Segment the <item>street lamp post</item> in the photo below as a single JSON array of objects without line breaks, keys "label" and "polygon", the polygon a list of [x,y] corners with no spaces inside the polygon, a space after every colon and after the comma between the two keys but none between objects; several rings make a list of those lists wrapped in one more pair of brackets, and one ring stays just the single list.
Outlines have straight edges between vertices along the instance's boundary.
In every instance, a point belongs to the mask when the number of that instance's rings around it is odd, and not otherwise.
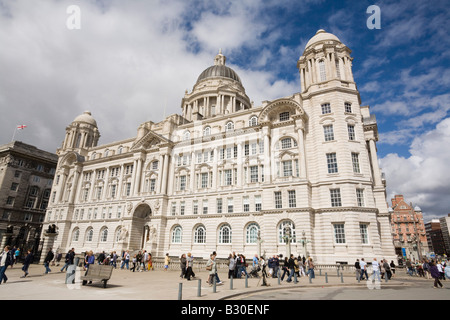
[{"label": "street lamp post", "polygon": [[303,249],[303,255],[306,259],[307,254],[306,247],[307,243],[311,243],[309,242],[311,241],[307,240],[306,235],[304,231],[302,231],[302,237],[300,241],[302,245]]}]

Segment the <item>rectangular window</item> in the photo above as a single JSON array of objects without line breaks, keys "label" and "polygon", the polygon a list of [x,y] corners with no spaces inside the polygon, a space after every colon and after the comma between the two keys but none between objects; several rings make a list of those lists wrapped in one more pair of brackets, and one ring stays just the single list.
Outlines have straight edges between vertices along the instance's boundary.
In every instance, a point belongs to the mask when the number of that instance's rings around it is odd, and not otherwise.
[{"label": "rectangular window", "polygon": [[201,188],[207,188],[208,186],[208,173],[201,173]]},{"label": "rectangular window", "polygon": [[327,104],[322,104],[321,106],[322,114],[330,114],[331,112],[331,107],[329,103],[325,103]]},{"label": "rectangular window", "polygon": [[121,218],[122,207],[120,205],[117,209],[117,218]]},{"label": "rectangular window", "polygon": [[228,209],[228,213],[233,213],[234,206],[233,203],[233,198],[228,198],[227,201]]},{"label": "rectangular window", "polygon": [[247,156],[248,156],[250,152],[249,151],[250,147],[249,144],[245,144],[244,147],[244,155]]},{"label": "rectangular window", "polygon": [[203,200],[203,214],[208,214],[208,200]]},{"label": "rectangular window", "polygon": [[250,169],[250,179],[251,183],[255,183],[258,182],[258,166],[251,166]]},{"label": "rectangular window", "polygon": [[333,125],[327,125],[323,127],[324,131],[325,142],[326,141],[330,141],[334,140],[334,136]]},{"label": "rectangular window", "polygon": [[358,206],[360,207],[364,207],[364,189],[356,189],[357,203]]},{"label": "rectangular window", "polygon": [[353,172],[356,173],[360,173],[359,156],[359,154],[357,153],[351,153],[352,161]]},{"label": "rectangular window", "polygon": [[262,208],[261,195],[255,195],[254,199],[255,201],[255,211],[259,211],[258,212],[262,210]]},{"label": "rectangular window", "polygon": [[288,121],[290,117],[290,116],[289,112],[283,112],[279,114],[279,119],[280,123],[282,121]]},{"label": "rectangular window", "polygon": [[198,200],[194,200],[193,203],[193,214],[198,214]]},{"label": "rectangular window", "polygon": [[102,187],[100,186],[98,187],[97,188],[97,200],[100,200],[101,199],[102,191]]},{"label": "rectangular window", "polygon": [[355,141],[355,127],[356,126],[348,124],[350,125],[347,125],[348,129],[348,136],[350,141]]},{"label": "rectangular window", "polygon": [[336,155],[336,153],[329,153],[325,156],[327,156],[327,163],[328,173],[337,173],[338,171]]},{"label": "rectangular window", "polygon": [[111,197],[114,198],[115,198],[116,194],[116,185],[112,185],[111,188]]},{"label": "rectangular window", "polygon": [[174,216],[176,215],[176,202],[172,202],[171,207],[171,215]]},{"label": "rectangular window", "polygon": [[[21,171],[17,170],[16,169],[14,176],[15,178],[19,178],[21,175]],[[59,179],[59,174],[58,177]]]},{"label": "rectangular window", "polygon": [[345,107],[345,112],[348,113],[352,113],[352,110],[351,103],[346,102],[344,105]]},{"label": "rectangular window", "polygon": [[223,202],[221,198],[220,198],[218,199],[217,200],[217,213],[222,213],[223,207]]},{"label": "rectangular window", "polygon": [[243,211],[245,212],[249,212],[250,210],[250,206],[249,197],[247,196],[245,197],[243,197]]},{"label": "rectangular window", "polygon": [[131,192],[131,183],[127,183],[126,186],[126,196],[130,196]]},{"label": "rectangular window", "polygon": [[186,202],[182,201],[180,203],[180,215],[184,215],[185,213],[185,203]]},{"label": "rectangular window", "polygon": [[289,207],[291,208],[295,208],[296,206],[296,191],[294,190],[290,190],[288,191],[288,195]]},{"label": "rectangular window", "polygon": [[284,161],[282,162],[283,166],[283,176],[286,177],[291,176],[293,175],[292,168],[292,161]]},{"label": "rectangular window", "polygon": [[282,195],[281,191],[276,191],[275,193],[274,191],[275,203],[275,208],[282,208]]},{"label": "rectangular window", "polygon": [[180,176],[180,191],[186,190],[186,176]]},{"label": "rectangular window", "polygon": [[11,186],[10,190],[15,191],[19,190],[18,189],[19,184],[17,183],[12,183]]},{"label": "rectangular window", "polygon": [[233,180],[232,179],[232,171],[231,169],[227,169],[226,171],[225,169],[225,185],[227,186],[232,185]]},{"label": "rectangular window", "polygon": [[150,179],[150,190],[151,192],[155,191],[156,185],[156,179]]},{"label": "rectangular window", "polygon": [[368,236],[368,225],[366,224],[360,224],[360,230],[361,240],[362,244],[367,244],[369,243]]},{"label": "rectangular window", "polygon": [[345,237],[345,233],[344,224],[334,224],[334,233],[335,243],[338,244],[345,244],[346,242]]},{"label": "rectangular window", "polygon": [[342,206],[341,199],[340,189],[330,189],[331,202],[331,206],[334,207],[338,207]]}]

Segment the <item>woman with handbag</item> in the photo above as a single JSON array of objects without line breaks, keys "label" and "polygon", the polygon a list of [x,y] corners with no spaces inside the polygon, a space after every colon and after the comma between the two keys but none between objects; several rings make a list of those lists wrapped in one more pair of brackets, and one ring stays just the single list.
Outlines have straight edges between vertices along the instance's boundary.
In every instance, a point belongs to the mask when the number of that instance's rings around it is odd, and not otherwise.
[{"label": "woman with handbag", "polygon": [[212,286],[214,280],[217,272],[217,266],[215,260],[215,255],[213,254],[211,254],[206,266],[206,270],[209,271],[209,277],[207,283],[209,283],[209,286]]}]

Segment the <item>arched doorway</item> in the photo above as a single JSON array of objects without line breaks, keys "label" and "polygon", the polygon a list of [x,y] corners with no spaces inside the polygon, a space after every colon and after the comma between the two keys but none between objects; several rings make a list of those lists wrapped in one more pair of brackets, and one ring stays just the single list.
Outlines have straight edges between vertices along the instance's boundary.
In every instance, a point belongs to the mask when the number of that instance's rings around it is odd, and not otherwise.
[{"label": "arched doorway", "polygon": [[134,211],[132,221],[130,233],[129,250],[139,250],[143,249],[145,245],[147,240],[148,228],[147,226],[150,221],[152,213],[151,207],[145,203],[140,203]]}]

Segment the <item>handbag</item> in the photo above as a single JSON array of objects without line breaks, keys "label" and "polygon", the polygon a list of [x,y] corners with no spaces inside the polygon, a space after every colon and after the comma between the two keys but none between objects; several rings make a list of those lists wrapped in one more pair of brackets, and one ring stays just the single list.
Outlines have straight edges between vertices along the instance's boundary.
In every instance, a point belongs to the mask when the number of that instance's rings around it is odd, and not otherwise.
[{"label": "handbag", "polygon": [[208,265],[207,267],[206,265],[206,270],[208,271],[212,271],[212,265]]}]

